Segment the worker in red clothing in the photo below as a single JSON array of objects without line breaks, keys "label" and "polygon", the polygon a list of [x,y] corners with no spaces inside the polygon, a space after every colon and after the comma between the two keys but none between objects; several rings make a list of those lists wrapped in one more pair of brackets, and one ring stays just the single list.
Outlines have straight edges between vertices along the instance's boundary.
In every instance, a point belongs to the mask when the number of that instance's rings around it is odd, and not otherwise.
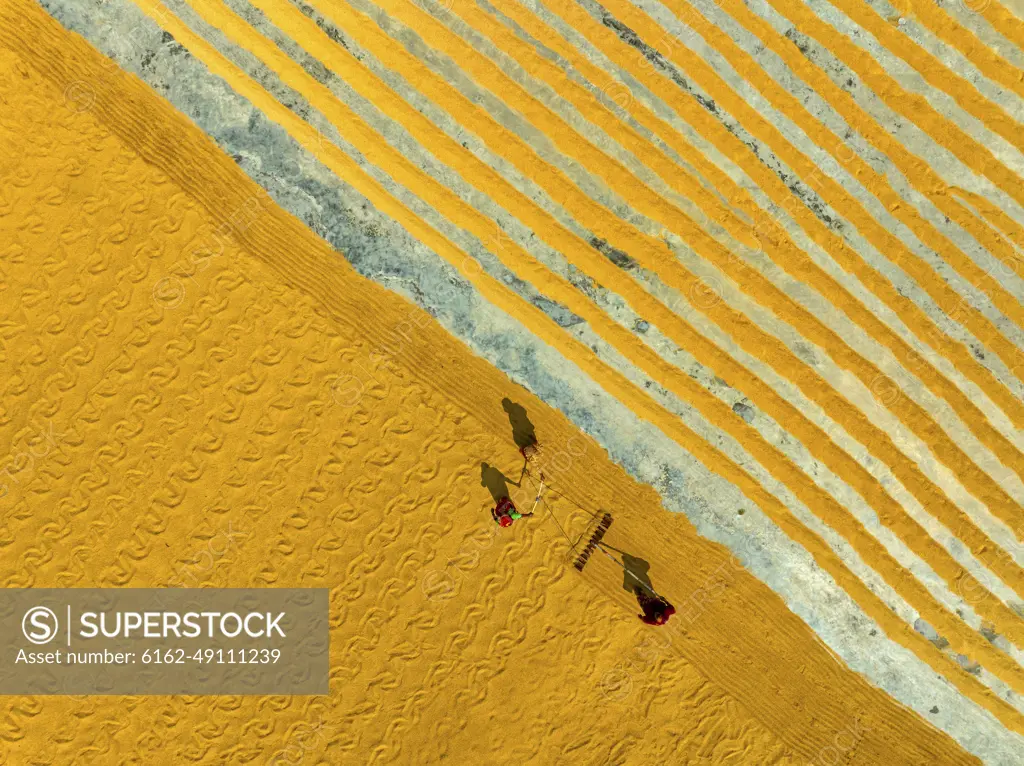
[{"label": "worker in red clothing", "polygon": [[662,597],[649,593],[642,587],[638,585],[634,590],[643,613],[638,615],[643,622],[650,625],[660,626],[666,623],[671,615],[675,613],[674,607]]},{"label": "worker in red clothing", "polygon": [[505,496],[500,499],[495,507],[492,511],[492,515],[494,519],[500,526],[505,527],[511,526],[514,521],[525,516],[532,516],[534,513],[521,513],[517,510],[509,497]]}]

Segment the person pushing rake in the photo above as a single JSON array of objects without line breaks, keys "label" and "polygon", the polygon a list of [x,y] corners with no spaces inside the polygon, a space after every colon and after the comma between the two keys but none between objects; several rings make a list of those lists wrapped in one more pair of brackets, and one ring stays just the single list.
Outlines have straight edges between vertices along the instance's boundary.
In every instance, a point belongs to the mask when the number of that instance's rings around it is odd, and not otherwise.
[{"label": "person pushing rake", "polygon": [[[605,513],[598,517],[592,511],[588,511],[598,519],[597,526],[590,539],[581,552],[560,526],[560,530],[578,554],[574,563],[575,568],[581,573],[593,551],[598,549],[625,570],[626,574],[636,582],[632,590],[642,611],[637,615],[645,624],[656,626],[664,625],[675,612],[675,608],[663,597],[658,594],[623,562],[618,561],[601,541],[612,522],[611,514]],[[523,407],[506,398],[502,402],[513,429],[513,438],[524,460],[524,464],[517,487],[521,485],[522,479],[528,475],[531,464],[535,464],[540,453],[540,446],[533,427]],[[542,498],[545,487],[545,478],[543,472],[538,470],[540,481],[533,509],[528,513],[519,512],[507,494],[500,497],[492,513],[496,523],[503,527],[511,526],[515,521],[526,516],[532,516]]]},{"label": "person pushing rake", "polygon": [[[513,431],[513,439],[525,461],[516,487],[521,485],[522,479],[528,474],[530,464],[535,463],[540,451],[540,446],[535,434],[534,428],[522,406],[513,402],[506,397],[502,402],[503,408],[508,415]],[[518,510],[508,495],[500,497],[492,511],[492,516],[497,524],[503,527],[511,526],[518,519],[533,515],[543,493],[544,485],[544,473],[538,471],[541,481],[540,488],[536,497],[533,510],[525,513]]]}]

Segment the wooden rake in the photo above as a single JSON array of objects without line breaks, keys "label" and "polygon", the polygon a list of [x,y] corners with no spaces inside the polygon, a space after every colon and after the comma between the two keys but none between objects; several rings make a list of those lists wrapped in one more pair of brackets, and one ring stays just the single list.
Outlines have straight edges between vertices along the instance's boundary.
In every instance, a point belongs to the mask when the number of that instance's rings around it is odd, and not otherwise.
[{"label": "wooden rake", "polygon": [[578,571],[582,572],[591,555],[603,538],[611,525],[612,521],[612,515],[606,512],[602,516],[597,525],[597,527],[575,561],[574,566]]}]

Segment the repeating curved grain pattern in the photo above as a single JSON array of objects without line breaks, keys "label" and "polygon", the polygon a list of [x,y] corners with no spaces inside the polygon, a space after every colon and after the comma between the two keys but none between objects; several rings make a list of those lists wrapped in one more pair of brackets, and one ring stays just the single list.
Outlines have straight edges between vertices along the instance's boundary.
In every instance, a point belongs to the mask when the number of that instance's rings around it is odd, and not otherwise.
[{"label": "repeating curved grain pattern", "polygon": [[[0,544],[8,553],[7,586],[298,585],[331,587],[332,694],[325,698],[22,699],[12,705],[2,730],[4,762],[632,763],[1018,763],[1024,732],[1024,270],[1022,22],[998,1],[924,7],[883,1],[583,0],[436,2],[432,0],[10,0],[1,6],[0,315]],[[536,516],[499,532],[487,514],[481,462],[518,473],[502,397],[528,405],[550,491]],[[678,606],[669,630],[642,631],[622,572],[605,548],[592,549],[582,575],[571,566],[598,510],[615,518],[602,543],[646,560],[657,588]],[[535,502],[529,476],[515,499]]]}]

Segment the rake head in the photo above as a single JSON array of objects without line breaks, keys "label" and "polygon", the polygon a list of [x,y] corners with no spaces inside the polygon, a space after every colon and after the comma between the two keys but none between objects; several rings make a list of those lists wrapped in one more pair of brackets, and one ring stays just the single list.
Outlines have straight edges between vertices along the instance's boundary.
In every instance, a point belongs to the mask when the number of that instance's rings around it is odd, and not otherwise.
[{"label": "rake head", "polygon": [[575,561],[574,566],[578,571],[582,572],[591,555],[606,533],[612,522],[612,516],[608,513],[604,513],[598,524],[596,529]]}]

